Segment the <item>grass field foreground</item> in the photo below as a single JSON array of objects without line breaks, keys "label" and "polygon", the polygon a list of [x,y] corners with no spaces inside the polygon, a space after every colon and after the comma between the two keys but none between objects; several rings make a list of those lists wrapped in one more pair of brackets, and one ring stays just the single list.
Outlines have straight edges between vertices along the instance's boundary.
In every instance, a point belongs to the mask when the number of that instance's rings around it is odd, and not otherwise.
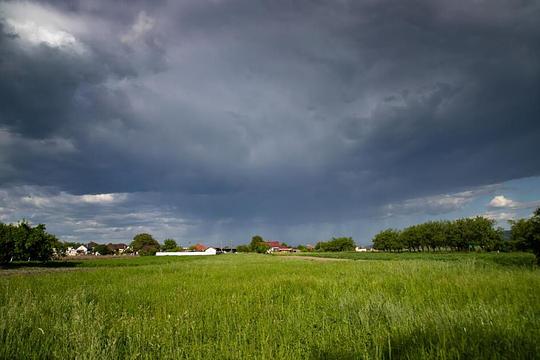
[{"label": "grass field foreground", "polygon": [[508,266],[501,262],[465,257],[448,260],[423,259],[323,262],[274,256],[238,254],[196,258],[133,258],[76,262],[73,271],[37,271],[33,273],[11,273],[0,278],[0,359],[47,358],[110,359],[116,358],[265,359],[442,358],[491,358],[526,359],[537,358],[540,350],[540,270],[526,266]]}]

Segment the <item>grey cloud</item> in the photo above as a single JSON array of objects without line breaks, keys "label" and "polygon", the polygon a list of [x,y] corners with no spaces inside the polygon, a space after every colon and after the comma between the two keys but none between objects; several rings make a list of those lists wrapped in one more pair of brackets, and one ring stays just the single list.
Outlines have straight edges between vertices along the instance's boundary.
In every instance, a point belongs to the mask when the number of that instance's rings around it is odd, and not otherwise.
[{"label": "grey cloud", "polygon": [[[91,31],[81,32],[79,38],[89,50],[88,56],[78,57],[43,44],[25,52],[15,35],[2,27],[0,42],[0,124],[5,134],[0,133],[0,185],[54,186],[70,194],[150,192],[155,205],[169,207],[176,216],[217,224],[232,233],[259,225],[269,229],[328,222],[333,229],[359,218],[379,216],[381,205],[403,203],[410,199],[431,199],[438,194],[454,194],[470,188],[540,174],[535,152],[540,134],[540,45],[539,5],[534,2],[493,2],[489,4],[439,1],[349,1],[331,2],[233,1],[139,2],[128,5],[105,2],[54,2],[49,10],[78,17]],[[447,209],[420,207],[431,214]],[[148,24],[135,31],[142,15]]]},{"label": "grey cloud", "polygon": [[424,214],[435,215],[445,214],[460,210],[481,196],[492,194],[503,187],[502,184],[494,184],[480,187],[466,191],[450,194],[442,194],[405,200],[401,202],[385,205],[383,209],[386,217],[398,215]]},{"label": "grey cloud", "polygon": [[198,221],[180,217],[167,206],[158,206],[152,202],[152,194],[125,194],[121,193],[111,194],[95,194],[73,195],[51,187],[19,186],[0,191],[0,222],[14,222],[24,218],[33,223],[46,223],[50,230],[65,240],[92,241],[105,242],[116,241],[129,242],[135,233],[144,232],[153,233],[160,240],[169,237],[184,240],[184,236]]}]

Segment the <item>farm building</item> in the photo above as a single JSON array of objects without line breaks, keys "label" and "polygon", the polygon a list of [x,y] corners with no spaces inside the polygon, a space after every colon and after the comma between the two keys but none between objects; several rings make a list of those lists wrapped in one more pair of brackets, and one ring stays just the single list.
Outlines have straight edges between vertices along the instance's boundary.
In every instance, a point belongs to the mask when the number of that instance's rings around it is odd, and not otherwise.
[{"label": "farm building", "polygon": [[79,245],[81,246],[77,247],[78,248],[68,247],[67,252],[66,250],[66,255],[69,256],[86,255],[88,252],[88,248],[83,245]]},{"label": "farm building", "polygon": [[171,252],[158,252],[157,251],[156,256],[200,256],[215,255],[218,253],[216,249],[211,247],[205,247],[205,251],[193,251]]},{"label": "farm building", "polygon": [[106,245],[109,249],[111,251],[114,253],[122,254],[127,248],[128,250],[128,245],[123,243],[116,244],[110,243]]},{"label": "farm building", "polygon": [[197,244],[192,247],[193,249],[194,250],[198,252],[202,252],[206,251],[209,247],[206,246],[201,244]]},{"label": "farm building", "polygon": [[287,246],[283,246],[283,244],[278,241],[268,241],[264,243],[271,248],[267,251],[267,253],[280,252],[294,252],[295,250],[296,249]]}]

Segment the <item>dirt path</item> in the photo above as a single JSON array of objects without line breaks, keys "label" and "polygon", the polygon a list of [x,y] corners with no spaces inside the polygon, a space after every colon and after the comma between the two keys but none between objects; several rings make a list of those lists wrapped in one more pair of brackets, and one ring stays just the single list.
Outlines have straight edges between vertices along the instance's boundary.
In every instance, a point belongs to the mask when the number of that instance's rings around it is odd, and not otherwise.
[{"label": "dirt path", "polygon": [[312,261],[323,262],[327,262],[346,261],[353,261],[350,259],[332,258],[328,258],[309,256],[281,256],[281,258],[292,259],[299,259]]}]

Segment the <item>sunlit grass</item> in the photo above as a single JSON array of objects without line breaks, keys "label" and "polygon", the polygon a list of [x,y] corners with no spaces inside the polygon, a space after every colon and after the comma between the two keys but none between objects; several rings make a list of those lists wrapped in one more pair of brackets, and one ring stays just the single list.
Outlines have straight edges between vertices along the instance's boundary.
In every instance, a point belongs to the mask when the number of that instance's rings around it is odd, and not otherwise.
[{"label": "sunlit grass", "polygon": [[0,277],[0,357],[5,359],[30,358],[70,358],[93,359],[118,358],[198,358],[205,359],[228,358],[249,359],[292,358],[298,359],[313,358],[535,358],[540,351],[540,271],[532,268],[499,265],[493,262],[461,260],[435,261],[417,260],[321,262],[261,255],[245,255],[241,254],[199,258],[139,258],[99,260],[78,264],[89,268],[21,275],[13,274]]},{"label": "sunlit grass", "polygon": [[308,256],[324,258],[334,258],[356,260],[386,260],[390,261],[395,260],[403,261],[408,260],[437,261],[457,261],[461,262],[466,261],[474,262],[491,263],[508,266],[518,266],[533,267],[536,262],[535,254],[522,252],[499,253],[495,252],[403,252],[399,253],[395,252],[313,252],[291,253],[277,253],[276,256]]}]

